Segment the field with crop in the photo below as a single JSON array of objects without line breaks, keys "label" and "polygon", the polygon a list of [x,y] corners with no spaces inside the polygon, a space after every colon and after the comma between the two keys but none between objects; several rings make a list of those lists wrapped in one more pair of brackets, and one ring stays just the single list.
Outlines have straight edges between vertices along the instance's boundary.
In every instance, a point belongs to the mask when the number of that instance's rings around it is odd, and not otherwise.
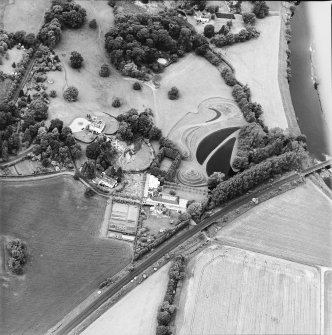
[{"label": "field with crop", "polygon": [[212,334],[320,334],[320,282],[319,273],[315,268],[244,250],[225,246],[218,246],[214,245],[197,255],[189,264],[188,276],[184,283],[184,287],[181,293],[179,309],[177,313],[176,326],[177,335]]},{"label": "field with crop", "polygon": [[125,204],[123,203],[113,202],[112,207],[111,215],[109,223],[109,229],[119,231],[127,231],[131,233],[135,233],[139,212],[139,207],[134,205]]},{"label": "field with crop", "polygon": [[99,231],[106,205],[106,199],[96,198],[85,199],[83,185],[75,181],[70,177],[59,177],[46,180],[30,182],[2,182],[0,186],[1,192],[1,233],[6,236],[17,237],[27,242],[29,257],[25,275],[19,277],[7,274],[1,276],[1,282],[7,285],[1,287],[1,302],[2,318],[1,333],[6,334],[43,334],[67,314],[74,307],[91,293],[105,277],[115,274],[127,265],[131,258],[131,249],[128,244],[112,240],[99,238]]},{"label": "field with crop", "polygon": [[84,331],[83,330],[82,335],[107,335],[111,334],[132,335],[155,335],[157,310],[162,301],[168,280],[168,272],[170,264],[167,264],[138,286],[107,311]]},{"label": "field with crop", "polygon": [[311,181],[307,179],[306,184],[300,186],[265,202],[259,205],[230,223],[218,233],[217,237],[220,241],[235,244],[240,247],[270,254],[305,263],[328,266],[332,266],[332,246],[329,239],[332,235],[332,213],[331,200]]}]

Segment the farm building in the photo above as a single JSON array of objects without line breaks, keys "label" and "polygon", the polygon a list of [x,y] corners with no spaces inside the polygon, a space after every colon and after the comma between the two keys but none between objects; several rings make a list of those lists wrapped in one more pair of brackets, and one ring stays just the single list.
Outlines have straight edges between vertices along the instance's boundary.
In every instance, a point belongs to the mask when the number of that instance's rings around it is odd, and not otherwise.
[{"label": "farm building", "polygon": [[103,172],[102,171],[101,177],[97,177],[92,180],[96,185],[103,187],[109,188],[113,188],[117,185],[117,181],[114,179],[109,177]]},{"label": "farm building", "polygon": [[92,117],[91,120],[92,120],[90,125],[89,123],[89,130],[94,133],[100,134],[102,132],[106,125],[104,121],[96,118],[97,117]]},{"label": "farm building", "polygon": [[147,174],[146,179],[144,190],[144,198],[146,198],[154,194],[152,193],[157,190],[160,185],[158,178],[150,174]]}]

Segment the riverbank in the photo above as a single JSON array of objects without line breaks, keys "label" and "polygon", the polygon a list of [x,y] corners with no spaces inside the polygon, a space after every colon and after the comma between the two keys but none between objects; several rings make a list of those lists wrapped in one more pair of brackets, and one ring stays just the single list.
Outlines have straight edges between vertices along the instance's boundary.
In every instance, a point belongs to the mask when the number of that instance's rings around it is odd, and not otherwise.
[{"label": "riverbank", "polygon": [[[310,29],[310,37],[312,52],[312,62],[313,76],[318,85],[317,89],[323,113],[323,117],[327,124],[328,128],[328,136],[332,127],[332,116],[330,112],[332,110],[331,87],[331,1],[316,1],[306,3],[306,10],[308,18],[308,22]],[[328,138],[328,143],[331,143],[331,137]]]},{"label": "riverbank", "polygon": [[301,131],[298,123],[293,104],[286,72],[287,70],[287,55],[288,45],[285,37],[286,23],[286,18],[290,12],[289,8],[290,4],[282,1],[281,3],[279,15],[280,17],[280,33],[279,46],[278,79],[279,85],[282,102],[289,129],[291,132],[297,135],[301,133]]}]

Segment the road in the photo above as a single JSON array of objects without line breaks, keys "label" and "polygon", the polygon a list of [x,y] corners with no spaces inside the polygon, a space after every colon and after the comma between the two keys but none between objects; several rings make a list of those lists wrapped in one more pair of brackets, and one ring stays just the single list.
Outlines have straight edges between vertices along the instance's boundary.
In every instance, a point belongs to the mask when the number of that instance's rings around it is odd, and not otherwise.
[{"label": "road", "polygon": [[289,182],[301,180],[302,176],[299,174],[295,173],[283,179],[270,184],[265,185],[259,190],[248,195],[247,194],[236,199],[222,208],[211,216],[182,234],[176,236],[170,240],[167,241],[154,252],[146,259],[136,267],[133,271],[129,273],[118,282],[108,288],[90,305],[84,309],[73,319],[62,328],[58,328],[53,334],[67,334],[81,323],[111,297],[119,291],[122,287],[130,282],[134,277],[139,275],[165,255],[202,230],[208,227],[224,216],[241,206],[246,204],[251,201],[252,198],[258,198],[276,189],[282,185]]}]

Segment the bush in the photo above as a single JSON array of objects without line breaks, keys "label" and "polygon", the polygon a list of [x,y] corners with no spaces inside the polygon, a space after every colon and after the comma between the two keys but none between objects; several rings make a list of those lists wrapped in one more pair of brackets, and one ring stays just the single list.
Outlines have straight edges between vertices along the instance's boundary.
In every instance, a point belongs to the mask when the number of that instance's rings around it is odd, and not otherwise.
[{"label": "bush", "polygon": [[103,64],[101,67],[100,72],[99,70],[99,75],[102,77],[109,77],[110,73],[110,70],[108,65],[107,64]]},{"label": "bush", "polygon": [[96,19],[92,19],[89,23],[89,27],[92,29],[96,29],[97,28],[97,24]]},{"label": "bush", "polygon": [[83,61],[84,60],[80,53],[79,53],[75,51],[71,52],[70,60],[71,64],[71,67],[77,69],[81,68]]},{"label": "bush", "polygon": [[173,190],[170,190],[169,193],[170,195],[175,196],[176,194],[177,193]]},{"label": "bush", "polygon": [[57,94],[55,90],[51,90],[50,93],[50,97],[54,98],[58,95]]},{"label": "bush", "polygon": [[90,198],[96,194],[94,190],[91,188],[89,187],[85,190],[84,194],[86,198]]},{"label": "bush", "polygon": [[114,108],[119,108],[121,105],[120,99],[117,97],[116,96],[113,100],[112,105]]},{"label": "bush", "polygon": [[136,90],[141,90],[142,87],[140,83],[139,82],[135,82],[133,85],[133,89]]},{"label": "bush", "polygon": [[109,0],[108,3],[109,6],[114,7],[116,4],[116,0]]},{"label": "bush", "polygon": [[175,100],[179,98],[179,92],[178,88],[174,86],[175,87],[172,87],[170,91],[168,93],[168,98],[171,100]]},{"label": "bush", "polygon": [[77,101],[79,92],[77,88],[73,86],[69,86],[64,92],[63,96],[66,100],[70,102]]}]

